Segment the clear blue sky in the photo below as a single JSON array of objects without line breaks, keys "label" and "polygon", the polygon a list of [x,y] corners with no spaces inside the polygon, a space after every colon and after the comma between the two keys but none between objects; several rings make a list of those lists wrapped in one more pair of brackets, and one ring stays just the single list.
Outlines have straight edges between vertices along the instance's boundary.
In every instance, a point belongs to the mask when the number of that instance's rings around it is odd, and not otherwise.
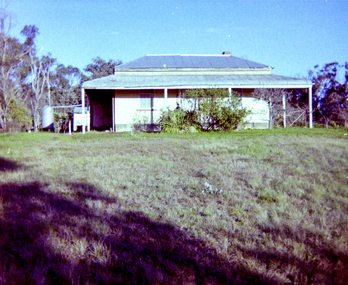
[{"label": "clear blue sky", "polygon": [[127,62],[148,54],[220,54],[224,51],[232,51],[233,55],[272,66],[274,74],[306,77],[309,69],[313,69],[314,65],[336,61],[343,65],[348,59],[348,1],[342,0],[288,0],[268,1],[256,0],[232,1],[190,0],[180,1],[164,0],[160,1],[154,0],[116,0],[112,1],[100,0],[88,1],[82,0],[10,0],[8,10],[16,16],[16,25],[12,30],[11,35],[22,39],[19,34],[24,25],[37,25],[40,34],[35,42],[43,54],[51,53],[62,64],[75,66],[82,69],[98,56],[106,60],[112,59]]}]

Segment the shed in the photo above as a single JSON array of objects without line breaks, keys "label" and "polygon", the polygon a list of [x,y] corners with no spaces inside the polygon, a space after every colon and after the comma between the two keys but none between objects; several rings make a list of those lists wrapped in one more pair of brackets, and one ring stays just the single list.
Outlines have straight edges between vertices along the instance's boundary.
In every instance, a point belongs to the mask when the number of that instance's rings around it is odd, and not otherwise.
[{"label": "shed", "polygon": [[130,131],[135,121],[140,119],[146,121],[150,129],[155,129],[158,118],[162,109],[167,107],[173,109],[178,105],[182,104],[182,95],[185,90],[199,88],[205,89],[210,88],[227,88],[231,93],[233,89],[242,95],[243,106],[249,106],[254,112],[247,118],[247,127],[269,128],[269,110],[266,102],[252,100],[251,95],[256,88],[308,89],[310,108],[310,127],[312,127],[311,107],[312,103],[312,83],[306,79],[289,77],[272,74],[272,67],[256,62],[233,56],[229,52],[225,52],[221,55],[148,55],[116,67],[114,74],[104,77],[84,82],[81,93],[83,105],[87,104],[90,108],[90,117],[88,129],[110,129],[114,131]]}]

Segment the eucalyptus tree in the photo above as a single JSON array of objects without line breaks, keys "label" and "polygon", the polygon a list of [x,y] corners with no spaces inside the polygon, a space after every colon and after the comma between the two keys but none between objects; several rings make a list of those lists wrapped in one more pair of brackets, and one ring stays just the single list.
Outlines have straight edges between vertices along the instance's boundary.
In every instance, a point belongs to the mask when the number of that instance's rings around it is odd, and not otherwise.
[{"label": "eucalyptus tree", "polygon": [[51,77],[51,105],[72,105],[79,104],[81,101],[80,89],[84,76],[79,69],[70,65],[66,66],[62,64],[58,64],[55,69],[54,73]]},{"label": "eucalyptus tree", "polygon": [[[334,62],[325,64],[321,69],[317,64],[314,68],[314,71],[309,71],[309,77],[313,83],[313,99],[315,107],[315,111],[314,113],[316,121],[320,123],[324,123],[327,127],[331,124],[336,125],[340,125],[347,124],[348,120],[348,61],[343,66],[336,62]],[[339,78],[343,71],[343,78]]]},{"label": "eucalyptus tree", "polygon": [[34,129],[37,131],[41,123],[41,112],[43,105],[49,104],[50,92],[50,77],[51,69],[56,60],[48,56],[43,56],[39,58],[31,54],[30,55],[30,69],[29,78],[31,86],[31,95],[29,99],[30,107],[32,112]]},{"label": "eucalyptus tree", "polygon": [[26,96],[23,90],[24,79],[26,78],[27,61],[30,51],[34,48],[33,39],[35,37],[35,33],[22,34],[26,36],[26,40],[22,43],[16,38],[10,36],[10,31],[12,26],[11,15],[6,10],[6,8],[1,7],[0,10],[0,125],[7,131],[10,118],[9,115],[9,107],[11,101],[24,101]]},{"label": "eucalyptus tree", "polygon": [[91,75],[88,75],[86,79],[88,80],[90,79],[94,79],[114,74],[114,70],[116,66],[117,66],[123,63],[119,60],[115,61],[111,59],[109,61],[105,61],[99,57],[95,57],[97,58],[92,59],[93,63],[86,65],[88,66],[83,70]]}]

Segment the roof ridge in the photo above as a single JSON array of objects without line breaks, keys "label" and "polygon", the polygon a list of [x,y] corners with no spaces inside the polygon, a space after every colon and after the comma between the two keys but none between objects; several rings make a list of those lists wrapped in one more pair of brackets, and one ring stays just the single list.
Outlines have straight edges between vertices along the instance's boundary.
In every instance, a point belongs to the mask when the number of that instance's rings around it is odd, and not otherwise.
[{"label": "roof ridge", "polygon": [[148,54],[145,56],[215,56],[228,57],[233,55],[230,54]]}]

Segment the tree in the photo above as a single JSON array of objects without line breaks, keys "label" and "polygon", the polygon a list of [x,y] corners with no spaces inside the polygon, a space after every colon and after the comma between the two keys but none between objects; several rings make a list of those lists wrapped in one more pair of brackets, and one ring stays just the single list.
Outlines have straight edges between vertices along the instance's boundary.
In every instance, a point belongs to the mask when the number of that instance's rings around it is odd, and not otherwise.
[{"label": "tree", "polygon": [[25,70],[26,58],[33,47],[33,37],[35,37],[35,33],[30,34],[28,33],[24,44],[21,44],[18,39],[11,37],[9,33],[12,27],[11,16],[3,6],[0,10],[0,124],[5,130],[8,129],[8,115],[10,100],[25,100],[25,93],[22,92],[22,89],[26,75]]},{"label": "tree", "polygon": [[[317,64],[314,68],[315,70],[309,72],[309,77],[313,83],[313,98],[315,108],[314,113],[315,122],[324,123],[327,127],[331,124],[338,125],[346,124],[348,120],[348,62],[344,65],[340,65],[336,62],[325,64],[321,69]],[[339,80],[339,76],[341,68],[345,69],[344,79],[343,83]]]},{"label": "tree", "polygon": [[92,59],[93,63],[87,65],[84,71],[85,71],[92,74],[86,78],[87,80],[94,79],[114,74],[114,70],[116,66],[122,64],[122,61],[118,60],[117,61],[111,60],[111,59],[107,62],[99,57]]},{"label": "tree", "polygon": [[53,59],[49,56],[43,56],[39,59],[30,52],[30,77],[32,90],[32,94],[30,98],[30,105],[32,113],[34,126],[34,130],[37,131],[41,123],[41,107],[49,103],[50,93],[50,69],[56,59]]},{"label": "tree", "polygon": [[32,119],[31,112],[28,108],[26,104],[24,102],[13,99],[9,102],[8,109],[9,127],[10,131],[19,131],[23,127],[28,130],[31,127],[32,123]]},{"label": "tree", "polygon": [[54,74],[51,75],[51,103],[54,105],[72,105],[79,104],[81,99],[80,91],[82,82],[83,80],[83,76],[78,68],[74,67],[70,65],[65,67],[63,64],[58,64],[55,70]]},{"label": "tree", "polygon": [[[81,103],[81,87],[83,76],[79,69],[70,65],[65,67],[63,64],[58,64],[55,69],[55,72],[50,76],[51,90],[51,106],[64,106],[75,105]],[[55,129],[59,132],[61,129],[65,132],[69,125],[69,121],[71,118],[73,108],[56,108],[54,114]]]}]

